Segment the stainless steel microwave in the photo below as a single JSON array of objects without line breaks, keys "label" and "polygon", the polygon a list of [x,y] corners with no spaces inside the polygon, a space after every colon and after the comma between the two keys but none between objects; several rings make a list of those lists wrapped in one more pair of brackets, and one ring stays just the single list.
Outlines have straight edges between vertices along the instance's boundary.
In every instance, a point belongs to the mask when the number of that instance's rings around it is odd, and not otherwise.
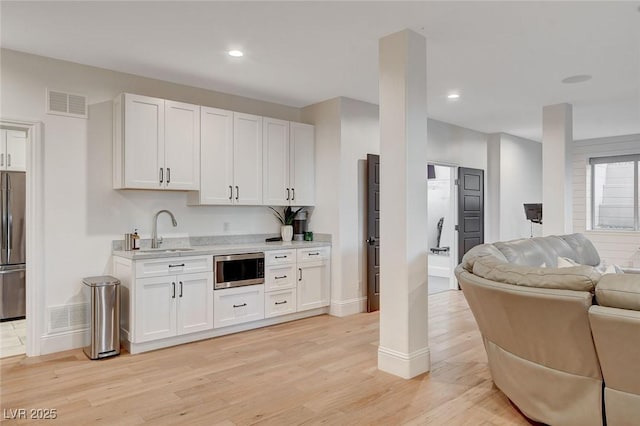
[{"label": "stainless steel microwave", "polygon": [[214,290],[236,287],[251,285],[264,284],[264,253],[258,253],[238,254],[234,255],[214,256],[213,262],[214,266]]}]

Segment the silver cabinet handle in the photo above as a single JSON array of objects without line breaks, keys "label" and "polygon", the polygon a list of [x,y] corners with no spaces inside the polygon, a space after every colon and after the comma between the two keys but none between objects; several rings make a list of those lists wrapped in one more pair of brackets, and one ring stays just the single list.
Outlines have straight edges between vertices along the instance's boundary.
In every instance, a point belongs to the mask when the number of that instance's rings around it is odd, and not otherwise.
[{"label": "silver cabinet handle", "polygon": [[298,268],[299,272],[299,279],[297,280],[302,281],[302,269],[300,268]]},{"label": "silver cabinet handle", "polygon": [[235,186],[236,190],[236,195],[235,199],[238,200],[239,200],[239,186]]},{"label": "silver cabinet handle", "polygon": [[290,189],[288,188],[286,188],[287,195],[286,199],[287,201],[290,200]]},{"label": "silver cabinet handle", "polygon": [[3,153],[1,154],[0,155],[0,166],[4,166],[4,153]]},{"label": "silver cabinet handle", "polygon": [[179,296],[181,299],[183,296],[183,283],[181,280],[179,283],[180,287],[180,291]]},{"label": "silver cabinet handle", "polygon": [[291,188],[292,192],[292,196],[291,200],[294,201],[295,199],[295,188]]},{"label": "silver cabinet handle", "polygon": [[232,200],[233,196],[233,188],[230,184],[229,187],[230,193],[229,200]]},{"label": "silver cabinet handle", "polygon": [[175,282],[172,282],[172,298],[176,299],[175,298]]},{"label": "silver cabinet handle", "polygon": [[170,182],[170,168],[167,168],[167,186]]},{"label": "silver cabinet handle", "polygon": [[273,278],[277,280],[287,278],[287,275],[283,275],[285,276],[276,276]]},{"label": "silver cabinet handle", "polygon": [[11,154],[9,154],[11,153],[7,154],[7,162],[8,160],[7,166],[11,166]]},{"label": "silver cabinet handle", "polygon": [[160,168],[159,171],[159,183],[162,184],[164,179],[164,175],[163,168]]}]

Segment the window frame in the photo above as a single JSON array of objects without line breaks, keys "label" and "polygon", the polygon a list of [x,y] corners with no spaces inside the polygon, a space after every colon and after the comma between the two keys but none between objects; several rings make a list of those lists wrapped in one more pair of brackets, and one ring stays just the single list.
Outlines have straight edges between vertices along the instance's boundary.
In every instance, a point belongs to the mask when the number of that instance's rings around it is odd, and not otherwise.
[{"label": "window frame", "polygon": [[[590,178],[590,219],[591,231],[610,232],[640,232],[640,179],[640,154],[623,155],[589,158]],[[621,163],[622,162],[634,162],[634,174],[633,178],[634,186],[634,229],[618,229],[598,228],[595,223],[596,219],[595,211],[596,207],[595,192],[595,166],[601,164]]]}]

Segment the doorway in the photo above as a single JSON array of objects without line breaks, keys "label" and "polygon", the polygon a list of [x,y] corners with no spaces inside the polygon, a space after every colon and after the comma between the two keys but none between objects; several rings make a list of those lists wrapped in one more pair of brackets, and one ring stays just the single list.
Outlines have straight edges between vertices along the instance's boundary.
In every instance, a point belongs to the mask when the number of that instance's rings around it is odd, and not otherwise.
[{"label": "doorway", "polygon": [[457,173],[457,167],[446,165],[429,163],[427,167],[427,178],[428,202],[427,215],[428,231],[427,235],[429,251],[428,258],[428,283],[429,293],[432,294],[457,288],[457,284],[454,274],[454,270],[457,263],[457,242],[455,228],[457,217],[457,200],[455,184]]}]

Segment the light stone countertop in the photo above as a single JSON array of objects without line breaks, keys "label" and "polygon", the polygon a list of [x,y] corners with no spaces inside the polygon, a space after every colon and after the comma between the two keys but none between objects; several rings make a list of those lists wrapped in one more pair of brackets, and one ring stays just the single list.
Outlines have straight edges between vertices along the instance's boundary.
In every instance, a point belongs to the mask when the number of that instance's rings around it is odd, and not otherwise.
[{"label": "light stone countertop", "polygon": [[[227,244],[199,245],[195,245],[188,247],[181,246],[174,249],[170,246],[157,249],[142,248],[141,250],[123,251],[125,250],[113,250],[112,255],[134,260],[194,256],[207,255],[221,255],[260,252],[275,250],[298,249],[321,247],[330,247],[332,242],[326,241],[300,241],[284,242],[280,241],[267,243],[263,241],[261,242],[233,243]],[[185,247],[193,250],[183,251]]]}]

